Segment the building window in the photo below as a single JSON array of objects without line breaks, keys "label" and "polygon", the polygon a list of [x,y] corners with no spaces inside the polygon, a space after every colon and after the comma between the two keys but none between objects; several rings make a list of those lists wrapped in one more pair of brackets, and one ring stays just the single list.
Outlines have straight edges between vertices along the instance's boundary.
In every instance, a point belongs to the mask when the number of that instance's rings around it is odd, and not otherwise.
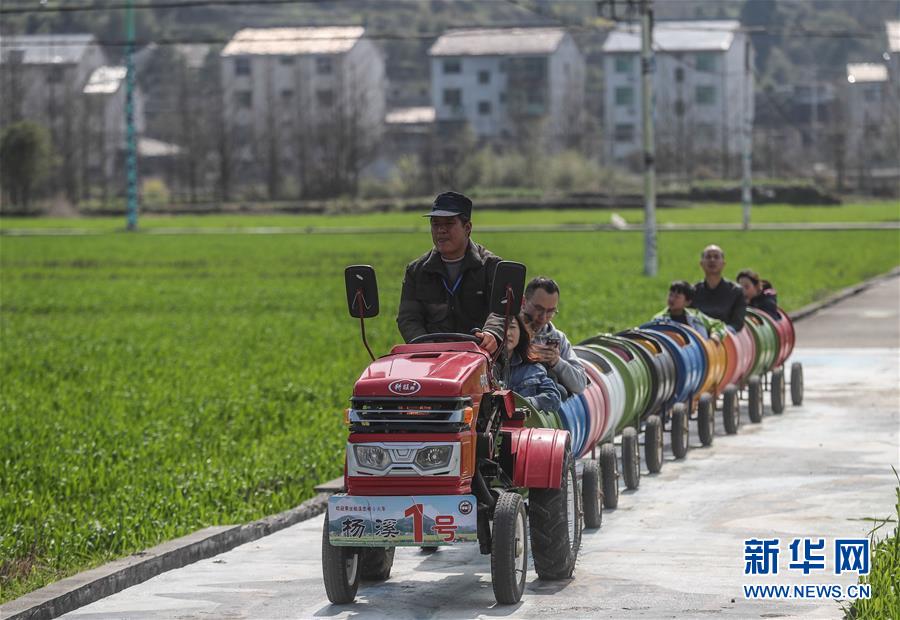
[{"label": "building window", "polygon": [[280,63],[281,65],[290,66],[294,65],[295,61],[295,57],[291,56],[283,56],[281,57],[280,58]]},{"label": "building window", "polygon": [[478,105],[478,110],[480,115],[490,115],[492,108],[490,101],[480,101]]},{"label": "building window", "polygon": [[880,101],[881,97],[880,87],[876,85],[869,85],[864,88],[863,92],[865,101],[873,103]]},{"label": "building window", "polygon": [[505,73],[507,72],[508,60],[506,59],[501,59],[498,64],[498,71],[501,73]]},{"label": "building window", "polygon": [[316,73],[319,75],[331,75],[333,72],[333,59],[330,57],[316,57]]},{"label": "building window", "polygon": [[249,58],[244,57],[240,57],[235,59],[235,75],[240,76],[247,76],[251,75],[251,63]]},{"label": "building window", "polygon": [[501,104],[505,104],[507,101],[507,93],[504,91],[499,93],[499,100]]},{"label": "building window", "polygon": [[634,92],[633,88],[629,86],[630,87],[617,87],[615,90],[615,104],[622,106],[629,106],[634,104]]},{"label": "building window", "polygon": [[685,115],[686,109],[685,102],[681,99],[676,99],[674,106],[676,116],[680,117]]},{"label": "building window", "polygon": [[331,107],[334,103],[334,94],[333,90],[329,89],[324,89],[316,91],[316,96],[318,105],[322,107]]},{"label": "building window", "polygon": [[479,84],[489,84],[491,75],[489,71],[485,70],[478,71],[478,80]]},{"label": "building window", "polygon": [[462,106],[462,93],[461,89],[445,89],[443,92],[443,103],[448,106]]},{"label": "building window", "polygon": [[632,124],[615,124],[614,136],[615,142],[626,142],[630,143],[634,141],[635,133],[635,126]]},{"label": "building window", "polygon": [[709,123],[697,123],[694,127],[694,137],[696,142],[700,144],[713,144],[716,140],[716,126]]},{"label": "building window", "polygon": [[47,82],[51,84],[57,84],[63,82],[63,68],[60,66],[51,66],[48,74],[47,75]]},{"label": "building window", "polygon": [[443,74],[461,74],[461,63],[459,59],[445,59],[443,62]]},{"label": "building window", "polygon": [[675,69],[675,81],[678,83],[682,83],[684,80],[684,69],[680,67],[679,67]]},{"label": "building window", "polygon": [[698,72],[703,72],[710,73],[716,71],[717,57],[711,53],[698,53],[695,58],[695,65]]},{"label": "building window", "polygon": [[238,108],[248,109],[252,108],[253,102],[252,91],[235,91],[235,103]]},{"label": "building window", "polygon": [[633,69],[633,56],[617,55],[615,57],[615,73],[631,73]]},{"label": "building window", "polygon": [[716,92],[715,87],[701,85],[696,87],[696,103],[702,105],[712,105],[716,103]]},{"label": "building window", "polygon": [[294,95],[294,91],[290,89],[285,89],[281,91],[281,98],[284,103],[291,103]]}]

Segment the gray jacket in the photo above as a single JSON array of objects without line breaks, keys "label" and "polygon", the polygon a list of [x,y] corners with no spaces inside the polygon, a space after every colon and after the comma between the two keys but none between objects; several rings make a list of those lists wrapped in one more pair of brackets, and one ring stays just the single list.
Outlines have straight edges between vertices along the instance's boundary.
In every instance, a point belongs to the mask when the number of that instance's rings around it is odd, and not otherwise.
[{"label": "gray jacket", "polygon": [[565,334],[554,326],[551,321],[536,334],[541,336],[558,338],[560,342],[559,348],[560,354],[560,359],[554,367],[545,366],[550,377],[570,395],[582,393],[586,389],[587,383],[586,372],[575,354],[573,349]]}]

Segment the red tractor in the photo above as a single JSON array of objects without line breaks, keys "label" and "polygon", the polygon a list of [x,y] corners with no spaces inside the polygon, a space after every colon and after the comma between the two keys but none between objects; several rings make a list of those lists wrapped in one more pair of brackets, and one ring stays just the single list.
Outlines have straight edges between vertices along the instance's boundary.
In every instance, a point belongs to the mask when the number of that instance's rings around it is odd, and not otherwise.
[{"label": "red tractor", "polygon": [[[322,560],[325,589],[331,603],[342,604],[354,601],[360,580],[377,581],[389,578],[396,546],[433,547],[477,542],[483,555],[491,555],[491,574],[495,599],[502,604],[514,604],[522,598],[528,564],[529,535],[535,570],[541,579],[560,579],[572,576],[581,538],[582,510],[569,431],[537,427],[528,409],[516,406],[515,394],[502,388],[495,374],[494,358],[469,334],[430,334],[393,348],[390,353],[375,360],[366,341],[363,319],[378,315],[378,297],[374,270],[368,266],[350,266],[345,272],[349,313],[360,320],[363,341],[373,360],[356,382],[345,420],[349,427],[345,464],[345,492],[331,496],[324,526]],[[490,310],[508,319],[520,307],[526,269],[522,264],[503,262],[497,266]]]}]

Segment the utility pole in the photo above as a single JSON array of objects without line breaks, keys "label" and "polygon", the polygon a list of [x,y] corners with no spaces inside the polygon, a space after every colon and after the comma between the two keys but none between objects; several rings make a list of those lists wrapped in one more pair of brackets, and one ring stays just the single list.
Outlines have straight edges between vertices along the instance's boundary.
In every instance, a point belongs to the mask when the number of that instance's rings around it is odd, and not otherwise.
[{"label": "utility pole", "polygon": [[125,107],[126,125],[126,146],[127,150],[126,161],[127,185],[127,230],[132,231],[137,230],[138,202],[137,177],[137,161],[135,127],[134,120],[134,98],[135,80],[134,53],[135,29],[133,0],[128,0],[126,20],[126,38],[127,42],[126,57],[126,103]]},{"label": "utility pole", "polygon": [[750,111],[752,106],[754,91],[752,80],[752,48],[748,40],[745,46],[745,67],[742,130],[742,194],[743,230],[749,230],[752,202],[752,117]]},{"label": "utility pole", "polygon": [[656,229],[655,162],[655,145],[654,136],[652,79],[655,67],[652,45],[653,13],[652,0],[642,0],[640,5],[642,46],[641,52],[642,106],[642,130],[644,157],[644,208],[645,212],[644,235],[644,275],[649,276],[656,276],[658,269]]}]

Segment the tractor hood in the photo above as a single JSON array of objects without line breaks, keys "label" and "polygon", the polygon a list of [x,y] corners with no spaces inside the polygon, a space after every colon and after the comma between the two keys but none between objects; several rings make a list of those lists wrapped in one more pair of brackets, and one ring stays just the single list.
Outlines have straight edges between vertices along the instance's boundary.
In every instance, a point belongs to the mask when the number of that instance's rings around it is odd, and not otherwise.
[{"label": "tractor hood", "polygon": [[355,397],[408,397],[420,399],[431,397],[458,397],[484,393],[489,390],[488,367],[488,354],[473,343],[427,343],[412,345],[399,345],[394,347],[391,353],[372,362],[355,384],[353,393]]}]

